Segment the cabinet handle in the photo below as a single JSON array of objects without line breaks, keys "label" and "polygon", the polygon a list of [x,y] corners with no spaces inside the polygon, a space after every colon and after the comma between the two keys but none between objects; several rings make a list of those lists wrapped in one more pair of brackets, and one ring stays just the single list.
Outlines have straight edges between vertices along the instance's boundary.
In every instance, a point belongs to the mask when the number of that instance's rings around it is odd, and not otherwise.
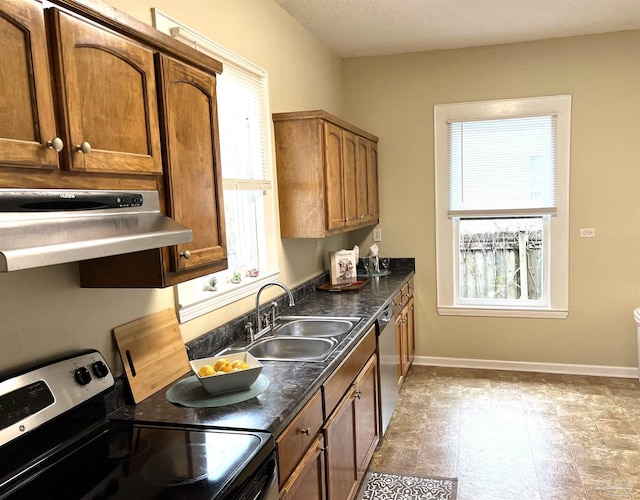
[{"label": "cabinet handle", "polygon": [[364,217],[364,214],[361,214],[360,217],[360,219],[364,219],[365,215]]},{"label": "cabinet handle", "polygon": [[90,154],[92,149],[90,144],[88,141],[84,141],[79,146],[78,144],[75,149],[77,152],[81,152],[84,154]]},{"label": "cabinet handle", "polygon": [[304,429],[301,429],[301,433],[304,434],[308,436],[310,435],[310,429],[311,431],[310,427],[308,427]]},{"label": "cabinet handle", "polygon": [[190,259],[191,255],[191,254],[189,250],[184,251],[186,252],[181,252],[180,255],[180,257],[182,257],[187,260]]},{"label": "cabinet handle", "polygon": [[46,143],[46,147],[54,149],[56,152],[60,152],[63,150],[64,146],[64,142],[58,137],[56,137]]}]

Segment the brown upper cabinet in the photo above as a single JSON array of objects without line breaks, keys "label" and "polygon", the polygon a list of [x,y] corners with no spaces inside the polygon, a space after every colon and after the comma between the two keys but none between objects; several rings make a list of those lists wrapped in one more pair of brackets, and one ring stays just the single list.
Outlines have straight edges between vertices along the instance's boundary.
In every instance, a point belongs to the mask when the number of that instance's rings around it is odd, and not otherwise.
[{"label": "brown upper cabinet", "polygon": [[44,15],[41,4],[22,0],[4,0],[0,5],[0,42],[3,48],[0,54],[0,79],[3,83],[3,97],[0,103],[0,165],[33,168],[59,168],[58,152],[53,147],[62,148],[62,141],[57,135],[54,115]]},{"label": "brown upper cabinet", "polygon": [[222,71],[221,63],[138,20],[98,0],[1,0],[0,5],[0,43],[3,49],[0,59],[0,77],[4,91],[0,101],[0,187],[88,189],[155,189],[162,183],[163,165],[158,109],[154,54],[162,53],[214,76]]},{"label": "brown upper cabinet", "polygon": [[51,29],[53,33],[55,74],[60,127],[66,146],[61,153],[69,170],[92,172],[117,173],[162,174],[162,168],[153,55],[152,51],[122,37],[50,8]]},{"label": "brown upper cabinet", "polygon": [[[0,6],[0,42],[7,49],[0,58],[0,71],[8,97],[2,101],[2,118],[0,126],[0,166],[60,169],[71,172],[95,172],[119,174],[162,174],[153,55],[152,51],[121,36],[53,8],[44,9],[41,3],[31,0],[6,0]],[[46,181],[34,182],[33,177],[19,176],[13,182],[20,187],[77,187],[61,181],[59,177],[48,175]]]},{"label": "brown upper cabinet", "polygon": [[223,71],[220,62],[97,0],[1,0],[0,5],[0,79],[5,93],[0,97],[0,187],[133,190],[150,189],[159,191],[162,211],[193,230],[193,241],[186,244],[80,262],[81,285],[88,287],[165,287],[227,268],[227,257],[217,117],[216,76]]},{"label": "brown upper cabinet", "polygon": [[164,183],[159,190],[165,194],[166,212],[170,217],[192,229],[193,241],[171,247],[80,262],[81,284],[86,287],[164,287],[227,268],[227,254],[219,145],[216,97],[216,77],[163,55],[157,55],[157,61],[163,153],[165,170]]},{"label": "brown upper cabinet", "polygon": [[162,102],[161,107],[163,120],[164,151],[166,170],[165,182],[168,204],[168,214],[174,219],[192,229],[194,237],[192,242],[178,245],[171,250],[174,270],[182,270],[227,261],[221,169],[219,147],[216,95],[216,77],[165,56],[158,55]]},{"label": "brown upper cabinet", "polygon": [[377,146],[378,138],[324,111],[302,112],[273,114],[276,149],[280,212],[281,236],[285,238],[320,238],[374,224],[379,223]]}]

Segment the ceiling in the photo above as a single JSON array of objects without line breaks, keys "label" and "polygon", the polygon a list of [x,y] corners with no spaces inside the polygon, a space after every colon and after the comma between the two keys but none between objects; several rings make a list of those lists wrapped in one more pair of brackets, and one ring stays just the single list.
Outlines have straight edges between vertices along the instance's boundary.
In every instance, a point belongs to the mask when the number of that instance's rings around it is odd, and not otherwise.
[{"label": "ceiling", "polygon": [[343,58],[394,54],[510,43],[620,31],[640,29],[640,0],[275,0],[326,46]]}]

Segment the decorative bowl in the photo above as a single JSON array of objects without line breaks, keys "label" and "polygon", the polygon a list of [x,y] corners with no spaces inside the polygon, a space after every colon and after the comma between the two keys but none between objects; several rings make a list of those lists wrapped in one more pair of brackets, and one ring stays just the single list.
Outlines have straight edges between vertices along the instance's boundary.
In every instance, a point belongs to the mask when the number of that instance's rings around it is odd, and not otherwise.
[{"label": "decorative bowl", "polygon": [[[191,368],[192,370],[203,387],[209,394],[214,395],[248,389],[253,384],[260,374],[262,370],[262,364],[246,351],[237,353],[199,359],[190,361]],[[249,367],[238,371],[222,372],[207,376],[200,376],[198,372],[203,365],[215,366],[218,361],[223,359],[227,360],[230,363],[237,360],[245,362]]]}]

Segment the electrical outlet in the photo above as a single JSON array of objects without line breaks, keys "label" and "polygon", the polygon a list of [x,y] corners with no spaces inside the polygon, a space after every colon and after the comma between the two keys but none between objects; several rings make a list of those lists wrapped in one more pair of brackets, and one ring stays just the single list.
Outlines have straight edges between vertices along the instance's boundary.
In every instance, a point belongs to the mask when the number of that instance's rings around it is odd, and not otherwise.
[{"label": "electrical outlet", "polygon": [[594,228],[581,228],[580,231],[580,237],[583,238],[594,238],[596,235],[596,229]]},{"label": "electrical outlet", "polygon": [[381,242],[381,228],[375,228],[373,231],[373,241],[376,242]]}]

